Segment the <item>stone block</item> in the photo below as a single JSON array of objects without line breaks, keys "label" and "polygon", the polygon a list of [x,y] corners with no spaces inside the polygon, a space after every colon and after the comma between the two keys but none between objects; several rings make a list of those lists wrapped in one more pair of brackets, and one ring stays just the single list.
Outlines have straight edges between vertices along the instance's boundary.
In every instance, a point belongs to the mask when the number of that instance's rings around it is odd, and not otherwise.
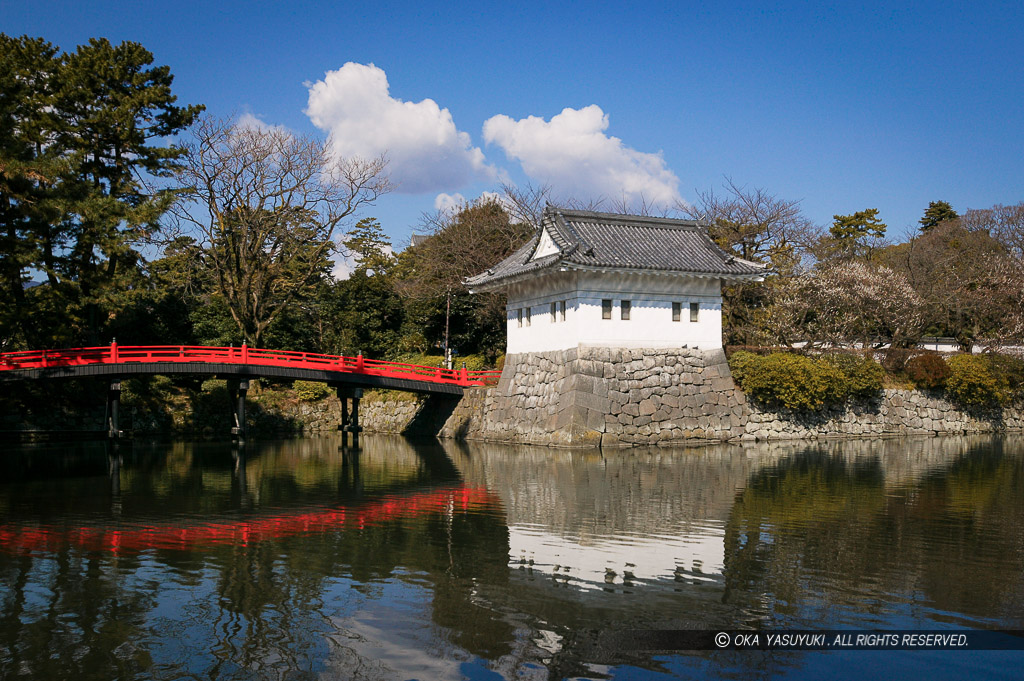
[{"label": "stone block", "polygon": [[733,382],[730,378],[716,378],[711,381],[711,390],[718,392],[723,392],[730,390],[734,387]]},{"label": "stone block", "polygon": [[705,366],[727,364],[727,360],[725,354],[724,349],[719,348],[715,349],[703,350],[703,361]]},{"label": "stone block", "polygon": [[568,387],[569,390],[575,390],[579,392],[594,393],[595,378],[588,375],[578,375],[580,374],[573,376]]},{"label": "stone block", "polygon": [[619,434],[606,432],[601,435],[600,447],[603,449],[623,448],[632,446],[632,443],[622,439]]},{"label": "stone block", "polygon": [[587,408],[601,413],[602,415],[610,411],[610,402],[607,397],[602,397],[588,393],[576,392],[572,398],[576,406]]},{"label": "stone block", "polygon": [[656,407],[650,399],[646,399],[641,401],[639,405],[639,415],[644,416],[648,416],[652,414],[656,411]]}]

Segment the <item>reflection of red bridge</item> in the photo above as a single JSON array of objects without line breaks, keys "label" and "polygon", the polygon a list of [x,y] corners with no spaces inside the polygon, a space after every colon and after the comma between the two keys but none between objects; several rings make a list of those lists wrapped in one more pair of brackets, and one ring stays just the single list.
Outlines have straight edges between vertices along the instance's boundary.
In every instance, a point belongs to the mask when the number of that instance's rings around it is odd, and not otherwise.
[{"label": "reflection of red bridge", "polygon": [[390,521],[438,513],[465,513],[493,508],[500,502],[484,488],[458,487],[397,497],[389,497],[351,506],[300,513],[273,515],[241,520],[227,520],[190,526],[153,525],[123,528],[105,526],[61,527],[0,525],[0,550],[11,552],[51,551],[70,545],[83,549],[132,552],[152,549],[171,550],[187,550],[197,547],[219,544],[242,545],[268,539],[276,539],[303,534],[314,534],[351,529],[360,529]]},{"label": "reflection of red bridge", "polygon": [[327,355],[312,353],[248,348],[193,346],[121,346],[113,342],[110,346],[0,353],[0,379],[99,376],[125,377],[138,374],[205,374],[314,380],[422,392],[447,392],[461,394],[461,387],[480,386],[499,377],[500,371],[469,371],[464,368],[455,370],[353,357]]}]

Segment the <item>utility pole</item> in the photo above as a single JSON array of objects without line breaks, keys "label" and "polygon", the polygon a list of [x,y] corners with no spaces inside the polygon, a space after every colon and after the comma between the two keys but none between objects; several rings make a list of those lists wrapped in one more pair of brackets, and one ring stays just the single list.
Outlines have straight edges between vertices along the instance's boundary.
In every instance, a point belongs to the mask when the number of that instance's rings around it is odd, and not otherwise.
[{"label": "utility pole", "polygon": [[449,345],[449,332],[450,314],[451,292],[451,286],[449,285],[447,289],[446,312],[446,318],[444,342],[444,358],[445,368],[449,370],[452,368]]}]

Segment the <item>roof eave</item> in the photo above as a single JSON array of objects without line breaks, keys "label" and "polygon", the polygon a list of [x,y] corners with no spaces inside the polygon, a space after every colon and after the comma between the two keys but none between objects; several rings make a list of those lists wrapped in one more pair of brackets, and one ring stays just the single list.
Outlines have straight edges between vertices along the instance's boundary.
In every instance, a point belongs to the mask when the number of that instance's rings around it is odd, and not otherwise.
[{"label": "roof eave", "polygon": [[619,267],[588,265],[564,261],[556,261],[549,265],[524,272],[510,274],[497,278],[487,280],[474,284],[467,280],[463,280],[470,293],[486,292],[493,291],[541,274],[546,274],[553,270],[558,271],[572,270],[647,275],[673,276],[758,282],[764,281],[765,277],[764,272],[738,273],[702,272],[683,270],[671,270],[631,267]]},{"label": "roof eave", "polygon": [[590,265],[578,263],[562,262],[564,268],[590,271],[675,276],[737,280],[764,281],[764,272],[737,273],[705,272],[686,270],[663,269],[636,267],[623,267],[596,265]]}]

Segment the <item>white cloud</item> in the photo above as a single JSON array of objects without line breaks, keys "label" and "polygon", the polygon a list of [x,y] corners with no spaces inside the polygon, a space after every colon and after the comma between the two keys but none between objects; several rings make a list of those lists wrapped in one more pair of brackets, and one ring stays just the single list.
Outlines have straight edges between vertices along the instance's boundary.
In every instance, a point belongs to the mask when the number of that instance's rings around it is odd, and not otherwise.
[{"label": "white cloud", "polygon": [[284,126],[270,124],[264,121],[256,115],[247,112],[239,116],[235,122],[234,127],[240,130],[252,130],[264,132],[278,131],[289,132]]},{"label": "white cloud", "polygon": [[435,197],[434,204],[435,209],[441,211],[451,211],[465,205],[466,201],[465,197],[459,193],[452,194],[440,193]]},{"label": "white cloud", "polygon": [[525,173],[533,179],[551,186],[560,195],[569,195],[579,199],[602,198],[614,201],[624,200],[628,203],[644,201],[649,204],[667,207],[682,199],[678,191],[679,179],[666,165],[660,153],[645,153],[625,146],[620,139],[605,134],[609,124],[608,117],[597,104],[578,109],[566,108],[549,121],[533,115],[518,121],[504,115],[496,115],[485,121],[483,131],[485,142],[500,146],[509,158],[519,161]]},{"label": "white cloud", "polygon": [[483,151],[473,146],[469,135],[458,130],[448,109],[442,109],[432,98],[410,103],[391,97],[385,72],[372,64],[365,65],[349,62],[337,70],[328,72],[323,79],[309,86],[308,106],[305,112],[317,127],[328,132],[331,148],[339,155],[372,158],[386,153],[389,163],[389,173],[401,193],[416,193],[460,187],[475,179],[494,177],[496,171],[486,163]]},{"label": "white cloud", "polygon": [[356,267],[355,259],[351,256],[347,256],[342,253],[338,253],[334,262],[334,266],[331,273],[333,278],[337,281],[342,281],[350,278]]},{"label": "white cloud", "polygon": [[[348,253],[343,246],[339,246],[334,262],[331,274],[336,281],[340,281],[349,279],[358,266],[358,264],[355,254]],[[387,255],[394,256],[394,249],[389,245],[385,245],[383,249]]]},{"label": "white cloud", "polygon": [[476,205],[488,202],[498,202],[502,207],[511,212],[514,207],[507,197],[501,194],[489,191],[483,191],[476,199],[469,201],[460,193],[449,194],[445,193],[441,193],[436,196],[434,202],[435,209],[442,212],[453,213],[469,205]]}]

